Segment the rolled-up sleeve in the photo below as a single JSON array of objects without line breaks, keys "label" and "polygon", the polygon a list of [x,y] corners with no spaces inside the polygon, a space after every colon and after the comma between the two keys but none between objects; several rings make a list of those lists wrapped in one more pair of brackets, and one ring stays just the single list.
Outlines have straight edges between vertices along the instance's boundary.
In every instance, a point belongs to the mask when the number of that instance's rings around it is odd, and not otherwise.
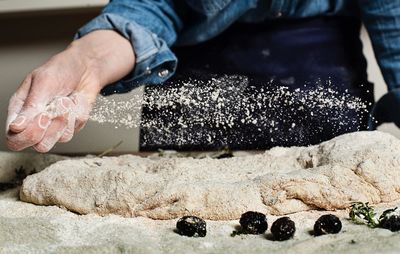
[{"label": "rolled-up sleeve", "polygon": [[164,82],[174,74],[177,66],[177,60],[170,48],[176,40],[178,31],[181,29],[181,21],[175,11],[172,1],[118,0],[113,0],[102,10],[101,14],[80,29],[77,33],[75,37],[77,39],[95,30],[112,30],[116,31],[130,41],[134,50],[136,59],[134,70],[125,78],[113,84],[106,86],[102,91],[102,95],[127,92],[143,84],[158,84]]},{"label": "rolled-up sleeve", "polygon": [[361,12],[362,18],[370,36],[376,58],[389,90],[388,94],[384,95],[373,107],[370,123],[370,128],[374,129],[380,124],[386,122],[393,122],[400,127],[400,1],[386,0],[373,1],[369,0],[359,0],[359,4]]}]

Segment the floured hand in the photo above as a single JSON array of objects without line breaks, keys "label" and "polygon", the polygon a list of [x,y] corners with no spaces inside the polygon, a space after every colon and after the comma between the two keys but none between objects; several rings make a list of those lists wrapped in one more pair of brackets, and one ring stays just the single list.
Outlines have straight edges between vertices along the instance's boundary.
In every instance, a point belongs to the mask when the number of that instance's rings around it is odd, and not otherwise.
[{"label": "floured hand", "polygon": [[88,119],[93,104],[102,87],[123,77],[133,69],[135,59],[132,48],[129,42],[114,31],[104,31],[100,30],[89,34],[71,44],[69,48],[55,56],[42,66],[30,73],[25,79],[10,100],[6,127],[8,147],[12,150],[19,151],[31,146],[39,152],[47,152],[58,142],[68,142],[76,132],[82,129]]}]

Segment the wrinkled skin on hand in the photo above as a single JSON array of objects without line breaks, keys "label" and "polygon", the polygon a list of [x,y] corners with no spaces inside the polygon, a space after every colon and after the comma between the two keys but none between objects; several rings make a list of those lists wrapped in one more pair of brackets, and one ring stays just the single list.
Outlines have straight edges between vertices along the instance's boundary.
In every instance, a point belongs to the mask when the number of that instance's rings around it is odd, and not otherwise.
[{"label": "wrinkled skin on hand", "polygon": [[90,112],[98,94],[102,87],[123,77],[133,69],[135,59],[132,47],[128,41],[115,32],[100,30],[89,34],[71,44],[67,49],[51,58],[48,62],[30,73],[24,80],[10,100],[6,125],[7,145],[11,150],[19,151],[31,146],[39,152],[47,152],[58,142],[69,142],[75,133],[84,127],[89,117]]},{"label": "wrinkled skin on hand", "polygon": [[[99,91],[98,81],[94,79],[88,80],[84,80],[84,75],[81,71],[77,70],[73,63],[69,63],[74,56],[57,56],[43,66],[28,75],[28,76],[11,99],[9,105],[7,125],[7,140],[9,149],[17,151],[33,146],[38,152],[47,152],[58,142],[65,142],[70,141],[74,133],[83,127],[88,118],[92,103],[95,101],[96,95]],[[85,90],[81,84],[86,81]]]}]

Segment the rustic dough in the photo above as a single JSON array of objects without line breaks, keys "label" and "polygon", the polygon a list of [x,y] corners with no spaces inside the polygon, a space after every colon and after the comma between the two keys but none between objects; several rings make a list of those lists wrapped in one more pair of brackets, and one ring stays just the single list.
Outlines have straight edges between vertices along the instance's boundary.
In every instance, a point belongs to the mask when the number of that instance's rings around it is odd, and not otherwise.
[{"label": "rustic dough", "polygon": [[170,219],[189,214],[212,220],[220,220],[237,219],[246,210],[255,210],[269,214],[280,215],[319,208],[329,210],[342,209],[348,207],[351,201],[361,201],[375,204],[400,199],[400,140],[388,134],[379,132],[360,132],[343,135],[318,145],[308,147],[274,148],[262,154],[222,159],[163,158],[151,159],[128,155],[104,158],[89,158],[59,161],[40,172],[26,178],[20,192],[20,199],[40,205],[58,205],[81,214],[96,213],[102,215],[113,213],[128,217],[144,216],[156,219]]}]

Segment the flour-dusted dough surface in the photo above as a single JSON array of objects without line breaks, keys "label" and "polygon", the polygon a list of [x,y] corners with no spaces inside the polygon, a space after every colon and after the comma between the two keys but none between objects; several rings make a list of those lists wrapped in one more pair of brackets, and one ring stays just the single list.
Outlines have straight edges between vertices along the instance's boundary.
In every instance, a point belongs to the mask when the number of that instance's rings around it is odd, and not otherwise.
[{"label": "flour-dusted dough surface", "polygon": [[239,218],[242,213],[249,210],[255,210],[269,214],[280,215],[319,208],[329,210],[342,209],[348,207],[351,201],[362,201],[374,204],[400,199],[400,141],[391,135],[379,132],[360,132],[344,135],[318,145],[309,147],[275,148],[258,155],[253,155],[223,159],[162,158],[157,160],[128,155],[118,157],[98,158],[59,161],[40,172],[26,178],[20,192],[20,199],[40,205],[58,205],[81,214],[95,213],[100,215],[117,214],[128,217],[144,216],[155,219],[170,219],[189,214],[213,220],[226,220]]}]

